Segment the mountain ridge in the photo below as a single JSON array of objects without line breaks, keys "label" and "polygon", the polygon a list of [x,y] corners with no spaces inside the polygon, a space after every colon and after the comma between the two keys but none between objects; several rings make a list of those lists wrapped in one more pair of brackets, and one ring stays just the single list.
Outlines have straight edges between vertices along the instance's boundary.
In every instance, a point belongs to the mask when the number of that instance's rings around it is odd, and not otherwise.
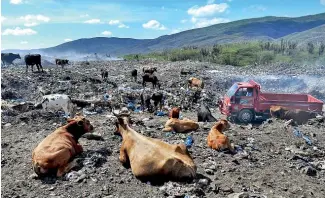
[{"label": "mountain ridge", "polygon": [[231,43],[253,41],[275,41],[284,38],[289,38],[293,41],[296,38],[298,33],[307,32],[307,34],[303,34],[304,37],[308,36],[308,31],[321,26],[325,24],[325,13],[296,17],[282,17],[268,16],[257,18],[247,19],[243,19],[226,23],[217,24],[206,27],[188,30],[170,35],[163,35],[154,39],[138,39],[130,38],[104,37],[82,38],[64,43],[53,47],[39,49],[25,50],[4,50],[5,52],[38,53],[49,55],[86,54],[91,54],[96,53],[117,56],[128,54],[141,53],[145,53],[189,46],[199,46],[197,47],[210,46],[216,44]]}]

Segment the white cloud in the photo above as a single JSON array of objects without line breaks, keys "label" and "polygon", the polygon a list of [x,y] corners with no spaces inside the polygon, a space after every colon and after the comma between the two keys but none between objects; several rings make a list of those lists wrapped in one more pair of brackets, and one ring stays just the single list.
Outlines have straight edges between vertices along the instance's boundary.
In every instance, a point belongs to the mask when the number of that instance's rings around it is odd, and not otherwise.
[{"label": "white cloud", "polygon": [[25,21],[24,26],[29,27],[31,27],[39,25],[40,22],[49,22],[50,20],[50,18],[46,16],[42,15],[38,14],[40,15],[28,15],[22,16],[18,19]]},{"label": "white cloud", "polygon": [[21,27],[17,27],[14,29],[5,29],[3,33],[1,34],[4,35],[12,35],[17,36],[28,35],[32,35],[37,34],[37,32],[29,28],[23,29],[19,28]]},{"label": "white cloud", "polygon": [[68,38],[64,39],[65,43],[66,42],[72,41],[72,39]]},{"label": "white cloud", "polygon": [[20,17],[20,19],[25,20],[27,22],[35,21],[48,22],[50,21],[50,18],[46,16],[42,15],[38,14],[40,15],[28,15]]},{"label": "white cloud", "polygon": [[221,18],[214,18],[210,19],[202,18],[197,18],[193,17],[191,20],[194,25],[195,28],[200,28],[216,24],[229,22],[230,21],[229,19]]},{"label": "white cloud", "polygon": [[323,5],[325,5],[325,0],[320,0],[320,3]]},{"label": "white cloud", "polygon": [[39,25],[39,24],[35,22],[30,22],[32,23],[25,23],[24,26],[29,27],[31,27]]},{"label": "white cloud", "polygon": [[128,28],[130,27],[124,24],[121,24],[117,27],[122,28]]},{"label": "white cloud", "polygon": [[109,25],[118,25],[118,28],[128,28],[130,27],[126,25],[121,22],[122,21],[116,20],[110,20],[109,23]]},{"label": "white cloud", "polygon": [[158,22],[159,21],[153,20],[151,20],[146,23],[142,24],[143,28],[147,29],[162,30],[166,30],[167,28],[163,25]]},{"label": "white cloud", "polygon": [[24,44],[28,44],[28,42],[26,41],[22,41],[19,43]]},{"label": "white cloud", "polygon": [[16,4],[14,5],[21,4],[24,2],[21,0],[10,0],[10,4]]},{"label": "white cloud", "polygon": [[189,8],[187,12],[188,14],[193,16],[196,17],[200,17],[211,16],[217,13],[223,13],[229,7],[228,4],[224,3],[220,3],[222,4],[211,4],[200,7],[196,6]]},{"label": "white cloud", "polygon": [[111,25],[116,25],[120,23],[120,21],[118,20],[110,20],[109,23]]},{"label": "white cloud", "polygon": [[84,23],[91,24],[97,24],[101,22],[100,19],[92,19],[84,21]]},{"label": "white cloud", "polygon": [[112,32],[108,31],[104,31],[100,34],[107,36],[111,36],[112,34]]},{"label": "white cloud", "polygon": [[87,14],[83,14],[79,16],[82,18],[85,18],[90,16]]},{"label": "white cloud", "polygon": [[185,23],[189,20],[184,19],[179,22],[184,23]]},{"label": "white cloud", "polygon": [[3,16],[1,16],[1,22],[5,21],[7,18]]},{"label": "white cloud", "polygon": [[253,5],[248,8],[256,10],[261,11],[265,11],[267,8],[261,5]]}]

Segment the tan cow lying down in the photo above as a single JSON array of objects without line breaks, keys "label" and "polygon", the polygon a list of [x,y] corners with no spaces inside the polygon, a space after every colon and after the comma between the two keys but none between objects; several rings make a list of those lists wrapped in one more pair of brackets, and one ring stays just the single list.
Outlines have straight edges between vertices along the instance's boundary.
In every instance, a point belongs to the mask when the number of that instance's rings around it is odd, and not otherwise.
[{"label": "tan cow lying down", "polygon": [[203,89],[204,88],[204,84],[203,81],[200,80],[196,78],[192,77],[190,79],[189,77],[188,83],[188,87],[191,88],[199,88]]},{"label": "tan cow lying down", "polygon": [[208,146],[209,147],[216,150],[221,150],[228,149],[233,152],[234,151],[234,147],[231,145],[229,140],[227,136],[223,134],[223,131],[230,128],[230,125],[227,120],[223,119],[219,120],[221,121],[216,122],[216,123],[211,129],[207,138],[207,142]]},{"label": "tan cow lying down", "polygon": [[309,119],[314,118],[317,116],[317,113],[313,112],[305,111],[297,109],[289,109],[284,107],[278,106],[271,106],[270,108],[270,112],[271,116],[277,118],[285,120],[289,120],[291,119],[298,124],[306,124]]},{"label": "tan cow lying down", "polygon": [[158,183],[170,180],[175,181],[192,181],[196,176],[196,167],[184,144],[171,145],[160,140],[144,136],[138,133],[129,127],[129,112],[126,113],[114,114],[118,118],[116,124],[117,131],[116,132],[122,136],[123,140],[120,150],[119,161],[125,166],[130,165],[132,171],[135,176],[142,181],[150,181],[154,183]]},{"label": "tan cow lying down", "polygon": [[77,115],[72,119],[68,119],[68,124],[58,128],[52,133],[45,138],[34,150],[32,154],[32,158],[33,168],[35,172],[39,176],[44,176],[54,174],[58,177],[60,177],[71,170],[77,163],[74,161],[70,162],[76,155],[81,153],[83,150],[82,146],[78,143],[78,139],[84,134],[93,130],[93,126],[91,125],[89,121],[82,116]]},{"label": "tan cow lying down", "polygon": [[170,118],[165,124],[163,131],[165,132],[169,132],[174,131],[177,133],[184,133],[192,131],[196,131],[199,127],[198,123],[193,121],[186,118],[185,118],[182,120],[175,118]]}]

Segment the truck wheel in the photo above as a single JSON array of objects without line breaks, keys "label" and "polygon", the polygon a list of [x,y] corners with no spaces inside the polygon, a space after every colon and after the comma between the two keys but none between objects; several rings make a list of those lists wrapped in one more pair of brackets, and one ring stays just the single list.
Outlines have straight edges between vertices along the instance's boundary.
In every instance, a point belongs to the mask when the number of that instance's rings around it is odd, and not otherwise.
[{"label": "truck wheel", "polygon": [[238,118],[240,122],[245,123],[249,123],[253,120],[254,116],[251,110],[245,109],[241,111],[240,111],[238,115]]}]

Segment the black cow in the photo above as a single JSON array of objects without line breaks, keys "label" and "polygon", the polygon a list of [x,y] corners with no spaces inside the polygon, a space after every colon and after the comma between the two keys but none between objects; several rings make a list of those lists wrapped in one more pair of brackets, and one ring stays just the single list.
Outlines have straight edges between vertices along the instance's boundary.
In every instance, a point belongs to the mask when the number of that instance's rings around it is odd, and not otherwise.
[{"label": "black cow", "polygon": [[69,60],[65,59],[55,59],[55,62],[57,66],[61,65],[62,69],[64,65],[69,64]]},{"label": "black cow", "polygon": [[206,105],[202,104],[201,104],[198,110],[197,114],[198,118],[198,122],[215,122],[217,121],[215,117],[213,117],[209,109]]},{"label": "black cow", "polygon": [[41,67],[42,73],[43,71],[44,73],[43,68],[41,64],[41,55],[39,54],[27,54],[29,55],[25,55],[26,71],[27,73],[28,71],[28,66],[30,65],[32,69],[32,73],[33,71],[33,66],[36,65],[39,72]]},{"label": "black cow", "polygon": [[[144,111],[145,108],[149,110],[148,111],[152,113],[152,112],[156,112],[158,109],[158,104],[159,106],[160,111],[162,110],[163,100],[163,94],[160,92],[153,92],[153,93],[147,90],[143,89],[143,90],[140,96],[141,98],[141,105]],[[151,100],[154,101],[154,107],[155,109],[153,111],[153,106],[151,104]]]},{"label": "black cow", "polygon": [[135,69],[134,68],[131,72],[131,76],[133,77],[135,82],[137,81],[137,70]]},{"label": "black cow", "polygon": [[19,54],[7,53],[1,53],[1,58],[2,64],[5,66],[6,65],[10,66],[8,65],[12,65],[14,60],[17,59],[21,59],[20,55]]},{"label": "black cow", "polygon": [[157,76],[156,76],[152,74],[147,73],[142,76],[143,79],[142,84],[144,88],[146,86],[146,82],[151,82],[153,86],[154,89],[157,85],[160,90],[160,84],[158,79]]},{"label": "black cow", "polygon": [[103,80],[108,78],[108,71],[104,69],[101,69],[101,76]]}]

